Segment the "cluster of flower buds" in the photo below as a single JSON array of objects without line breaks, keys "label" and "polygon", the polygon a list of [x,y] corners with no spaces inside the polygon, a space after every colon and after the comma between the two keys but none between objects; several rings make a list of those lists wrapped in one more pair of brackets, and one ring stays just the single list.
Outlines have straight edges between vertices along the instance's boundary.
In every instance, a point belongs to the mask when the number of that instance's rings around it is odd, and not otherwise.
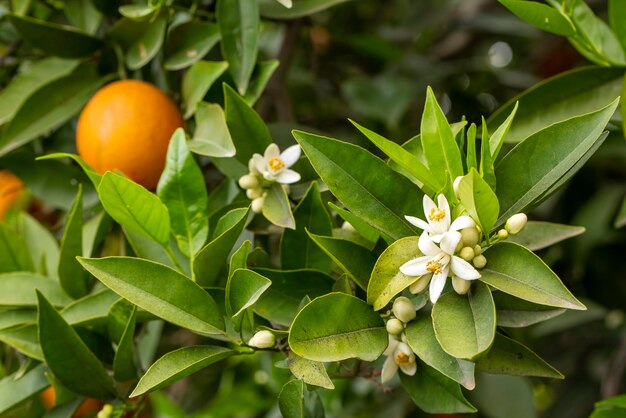
[{"label": "cluster of flower buds", "polygon": [[393,316],[389,318],[386,324],[386,328],[389,335],[389,344],[384,354],[387,358],[383,366],[381,374],[381,381],[384,383],[391,379],[397,372],[399,368],[403,373],[411,376],[415,374],[417,367],[415,355],[407,343],[404,331],[407,324],[416,318],[416,310],[411,300],[406,297],[400,296],[394,300],[392,311]]}]

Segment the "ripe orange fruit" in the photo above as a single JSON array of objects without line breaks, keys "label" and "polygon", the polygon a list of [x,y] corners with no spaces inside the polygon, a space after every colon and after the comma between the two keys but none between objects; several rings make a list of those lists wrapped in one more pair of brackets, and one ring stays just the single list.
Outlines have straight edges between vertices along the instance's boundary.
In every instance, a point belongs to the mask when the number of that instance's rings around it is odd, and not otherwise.
[{"label": "ripe orange fruit", "polygon": [[78,154],[99,173],[118,170],[131,179],[149,189],[155,189],[164,167],[169,140],[176,129],[184,126],[184,121],[178,108],[167,96],[152,84],[136,80],[124,80],[111,83],[99,90],[86,105],[79,117],[76,135]]},{"label": "ripe orange fruit", "polygon": [[[94,418],[104,405],[104,402],[93,398],[87,398],[80,405],[73,415],[73,418]],[[56,394],[54,388],[51,386],[41,393],[42,402],[46,410],[49,410],[53,408],[56,400]]]},{"label": "ripe orange fruit", "polygon": [[24,188],[23,184],[20,179],[10,172],[6,170],[0,170],[0,221],[4,219],[8,211],[21,196]]}]

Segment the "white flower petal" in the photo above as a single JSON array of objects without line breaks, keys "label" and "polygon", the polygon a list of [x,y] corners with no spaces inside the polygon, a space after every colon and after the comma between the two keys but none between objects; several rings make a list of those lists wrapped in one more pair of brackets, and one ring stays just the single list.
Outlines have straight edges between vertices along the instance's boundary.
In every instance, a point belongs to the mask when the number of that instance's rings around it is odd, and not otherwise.
[{"label": "white flower petal", "polygon": [[471,217],[464,215],[455,219],[452,223],[450,227],[450,230],[458,231],[466,228],[473,227],[476,225],[474,221]]},{"label": "white flower petal", "polygon": [[438,196],[438,205],[439,209],[443,210],[445,214],[445,218],[441,221],[444,222],[446,231],[448,228],[449,230],[451,220],[450,207],[445,195],[441,194],[439,195]]},{"label": "white flower petal", "polygon": [[429,290],[431,302],[435,304],[439,298],[445,286],[448,272],[448,267],[446,266],[440,274],[434,274],[431,280]]},{"label": "white flower petal", "polygon": [[385,383],[393,378],[396,373],[397,373],[398,367],[393,356],[389,356],[385,361],[381,373],[381,383]]},{"label": "white flower petal", "polygon": [[405,219],[413,225],[427,232],[432,233],[432,229],[428,223],[419,218],[411,216],[405,216]]},{"label": "white flower petal", "polygon": [[386,349],[383,353],[383,355],[388,356],[393,356],[393,354],[398,346],[400,342],[394,338],[390,335],[388,335],[388,339],[389,341],[388,345]]},{"label": "white flower petal", "polygon": [[443,251],[451,255],[453,255],[461,239],[461,234],[457,231],[450,231],[445,233],[441,240],[440,247]]},{"label": "white flower petal", "polygon": [[418,242],[418,246],[420,250],[423,254],[431,257],[436,255],[440,253],[441,251],[437,245],[432,241],[427,232],[421,234]]},{"label": "white flower petal", "polygon": [[280,154],[281,161],[282,160],[287,168],[291,166],[297,162],[300,157],[301,153],[301,149],[299,145],[294,145],[289,147],[284,151]]},{"label": "white flower petal", "polygon": [[260,154],[256,153],[254,154],[253,154],[252,158],[254,165],[258,171],[258,172],[263,173],[268,172],[266,160]]},{"label": "white flower petal", "polygon": [[414,362],[407,365],[401,365],[399,366],[401,371],[405,374],[411,376],[415,375],[415,374],[417,370],[417,364]]},{"label": "white flower petal", "polygon": [[432,241],[438,244],[440,243],[442,239],[445,234],[445,232],[443,233],[432,235],[430,237]]},{"label": "white flower petal", "polygon": [[280,150],[278,146],[274,143],[271,143],[266,149],[264,153],[264,157],[266,161],[268,161],[272,158],[281,156],[280,155]]},{"label": "white flower petal", "polygon": [[481,277],[481,275],[471,264],[457,256],[453,256],[450,263],[450,266],[453,273],[460,278],[466,280],[473,280],[477,279]]},{"label": "white flower petal", "polygon": [[435,203],[429,196],[425,194],[423,197],[423,202],[424,214],[427,220],[429,220],[428,215],[431,211],[432,210],[436,210],[437,208],[436,204]]},{"label": "white flower petal", "polygon": [[400,266],[400,271],[404,274],[408,276],[420,276],[428,273],[427,267],[427,263],[432,260],[432,256],[424,256],[409,261]]},{"label": "white flower petal", "polygon": [[289,169],[285,169],[276,176],[276,181],[282,184],[291,184],[299,181],[301,178],[300,174],[294,171]]}]

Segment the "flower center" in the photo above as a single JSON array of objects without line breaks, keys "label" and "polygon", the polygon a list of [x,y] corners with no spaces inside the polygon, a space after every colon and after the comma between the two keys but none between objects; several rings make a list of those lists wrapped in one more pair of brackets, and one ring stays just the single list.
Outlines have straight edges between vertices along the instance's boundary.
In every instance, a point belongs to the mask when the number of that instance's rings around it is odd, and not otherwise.
[{"label": "flower center", "polygon": [[397,354],[396,359],[396,363],[399,365],[409,365],[412,363],[411,360],[410,356],[403,352],[401,352]]},{"label": "flower center", "polygon": [[269,159],[268,164],[269,168],[274,172],[277,172],[284,168],[285,166],[284,162],[278,157],[271,157],[273,158]]},{"label": "flower center", "polygon": [[445,214],[446,215],[445,211],[439,208],[431,208],[430,212],[428,215],[429,220],[434,221],[440,221],[445,218]]},{"label": "flower center", "polygon": [[432,260],[427,263],[426,268],[430,273],[439,274],[442,272],[443,266],[441,263],[441,259],[437,259],[439,260]]}]

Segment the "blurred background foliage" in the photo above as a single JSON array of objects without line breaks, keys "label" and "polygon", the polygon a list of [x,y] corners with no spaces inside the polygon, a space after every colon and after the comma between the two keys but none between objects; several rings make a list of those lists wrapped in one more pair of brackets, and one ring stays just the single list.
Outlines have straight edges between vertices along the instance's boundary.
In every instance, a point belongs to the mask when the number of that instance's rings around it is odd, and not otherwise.
[{"label": "blurred background foliage", "polygon": [[[350,118],[400,144],[418,133],[426,86],[432,86],[450,121],[466,119],[477,124],[517,94],[548,77],[589,63],[563,38],[537,30],[517,18],[495,0],[352,0],[307,17],[285,20],[263,19],[259,60],[276,58],[281,62],[256,107],[271,128],[277,142],[286,142],[292,128],[303,127],[356,143],[377,153],[346,120]],[[567,376],[563,381],[488,375],[479,375],[476,390],[467,394],[484,418],[588,417],[597,401],[626,391],[626,236],[618,217],[626,189],[626,146],[621,128],[614,123],[610,137],[573,179],[529,216],[533,219],[584,226],[587,233],[540,253],[572,291],[588,305],[588,312],[571,311],[547,322],[524,329],[508,330]],[[268,353],[251,358],[230,360],[237,368],[212,367],[173,385],[167,392],[152,395],[153,416],[189,416],[213,418],[280,417],[275,399],[289,375],[288,370],[271,367],[283,359]],[[333,370],[333,376],[373,375],[369,378],[336,381],[336,391],[319,390],[327,417],[384,418],[428,416],[418,410],[401,388],[382,388],[373,372],[356,363],[352,369]],[[6,17],[11,2],[4,0],[0,2],[0,85],[6,85],[24,61],[39,54],[23,41]],[[35,173],[25,180],[35,195],[44,188],[51,199],[38,208],[54,230],[60,209],[67,209],[75,191],[54,187],[55,180]],[[147,65],[129,76],[149,79],[176,96],[181,82],[181,72],[166,72],[158,65]],[[44,148],[73,153],[75,118],[44,141],[32,144],[33,151]],[[31,15],[48,21],[66,23],[66,1],[33,1]],[[187,333],[167,326],[157,357],[193,337]],[[184,10],[195,4],[197,13],[214,13],[212,0],[178,2]],[[93,1],[108,12],[103,27],[114,23],[118,1]],[[601,18],[606,16],[606,1],[587,2]],[[117,70],[114,59],[102,59],[100,73]],[[206,167],[207,177],[211,180],[211,167]]]}]

